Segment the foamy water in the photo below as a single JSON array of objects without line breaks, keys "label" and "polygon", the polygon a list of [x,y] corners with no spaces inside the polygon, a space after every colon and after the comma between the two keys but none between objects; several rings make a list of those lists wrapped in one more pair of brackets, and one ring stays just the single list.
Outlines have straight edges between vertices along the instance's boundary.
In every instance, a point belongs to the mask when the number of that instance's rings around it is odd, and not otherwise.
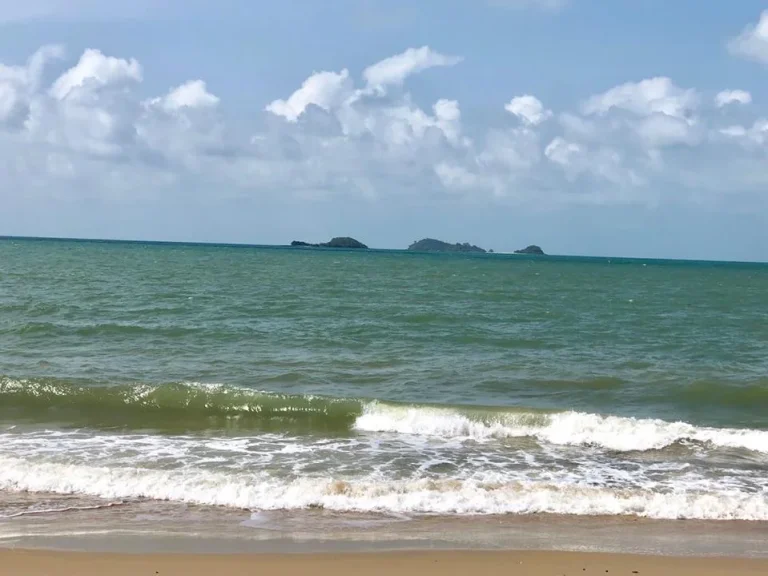
[{"label": "foamy water", "polygon": [[688,424],[577,413],[467,413],[449,408],[394,406],[375,402],[365,404],[352,425],[353,435],[345,437],[318,437],[284,434],[258,434],[245,437],[91,433],[75,431],[8,431],[0,436],[0,490],[85,495],[112,501],[152,499],[255,510],[294,510],[317,507],[336,511],[411,514],[501,514],[630,515],[662,519],[768,520],[768,479],[762,471],[767,460],[765,431],[701,428]]},{"label": "foamy water", "polygon": [[355,421],[355,429],[363,431],[436,436],[448,438],[469,438],[480,441],[495,438],[533,437],[552,444],[569,445],[594,445],[617,451],[635,451],[656,450],[684,441],[707,443],[721,447],[740,448],[768,454],[768,431],[697,427],[684,422],[668,422],[656,419],[644,419],[608,416],[576,412],[553,414],[514,413],[478,420],[451,409],[390,406],[373,403],[365,407],[364,414]]}]

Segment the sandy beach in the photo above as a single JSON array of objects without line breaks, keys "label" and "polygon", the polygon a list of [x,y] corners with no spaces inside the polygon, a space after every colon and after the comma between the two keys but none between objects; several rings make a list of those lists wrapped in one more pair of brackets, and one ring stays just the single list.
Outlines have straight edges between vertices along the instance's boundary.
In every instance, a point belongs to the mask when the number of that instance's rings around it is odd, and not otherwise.
[{"label": "sandy beach", "polygon": [[211,574],[242,575],[264,574],[277,575],[356,576],[363,574],[374,576],[388,574],[428,576],[432,574],[443,576],[474,574],[513,574],[523,576],[575,575],[710,576],[768,575],[768,559],[700,558],[554,552],[413,552],[346,554],[224,555],[138,555],[18,550],[2,550],[0,554],[0,574],[32,576],[89,576],[93,575],[128,576],[154,575],[163,576],[207,576]]}]

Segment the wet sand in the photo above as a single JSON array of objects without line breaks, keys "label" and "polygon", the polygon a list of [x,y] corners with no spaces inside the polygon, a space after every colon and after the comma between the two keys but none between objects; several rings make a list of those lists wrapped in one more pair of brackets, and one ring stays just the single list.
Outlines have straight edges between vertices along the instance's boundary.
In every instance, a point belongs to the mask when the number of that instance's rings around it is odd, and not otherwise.
[{"label": "wet sand", "polygon": [[230,555],[158,554],[110,554],[24,550],[0,550],[0,575],[49,576],[198,576],[225,575],[232,576],[262,574],[276,575],[351,576],[369,575],[428,576],[479,576],[484,574],[546,576],[624,576],[731,576],[768,574],[768,560],[739,558],[703,558],[536,551],[509,552],[453,551],[323,554],[234,554]]}]

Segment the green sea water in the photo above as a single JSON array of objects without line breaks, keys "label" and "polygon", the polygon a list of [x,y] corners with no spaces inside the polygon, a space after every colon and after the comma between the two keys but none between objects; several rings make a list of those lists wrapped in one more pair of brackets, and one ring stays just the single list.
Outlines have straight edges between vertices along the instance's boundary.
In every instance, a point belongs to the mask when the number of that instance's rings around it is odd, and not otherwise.
[{"label": "green sea water", "polygon": [[463,514],[491,513],[626,514],[665,518],[768,519],[768,266],[757,264],[451,254],[141,243],[2,239],[0,253],[0,490],[63,494],[106,499],[148,498],[256,509],[322,507],[343,511]]}]

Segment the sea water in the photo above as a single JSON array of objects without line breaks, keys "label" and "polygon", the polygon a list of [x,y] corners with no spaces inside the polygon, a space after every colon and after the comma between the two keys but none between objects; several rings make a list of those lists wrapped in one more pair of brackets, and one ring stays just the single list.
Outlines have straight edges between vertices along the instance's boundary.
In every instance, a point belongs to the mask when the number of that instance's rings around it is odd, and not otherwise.
[{"label": "sea water", "polygon": [[751,521],[768,521],[768,266],[758,264],[453,254],[19,239],[0,239],[0,532],[17,533],[18,519],[97,510],[101,519],[140,506],[207,507],[258,519],[264,514],[331,514],[337,519],[469,518],[591,517]]}]

